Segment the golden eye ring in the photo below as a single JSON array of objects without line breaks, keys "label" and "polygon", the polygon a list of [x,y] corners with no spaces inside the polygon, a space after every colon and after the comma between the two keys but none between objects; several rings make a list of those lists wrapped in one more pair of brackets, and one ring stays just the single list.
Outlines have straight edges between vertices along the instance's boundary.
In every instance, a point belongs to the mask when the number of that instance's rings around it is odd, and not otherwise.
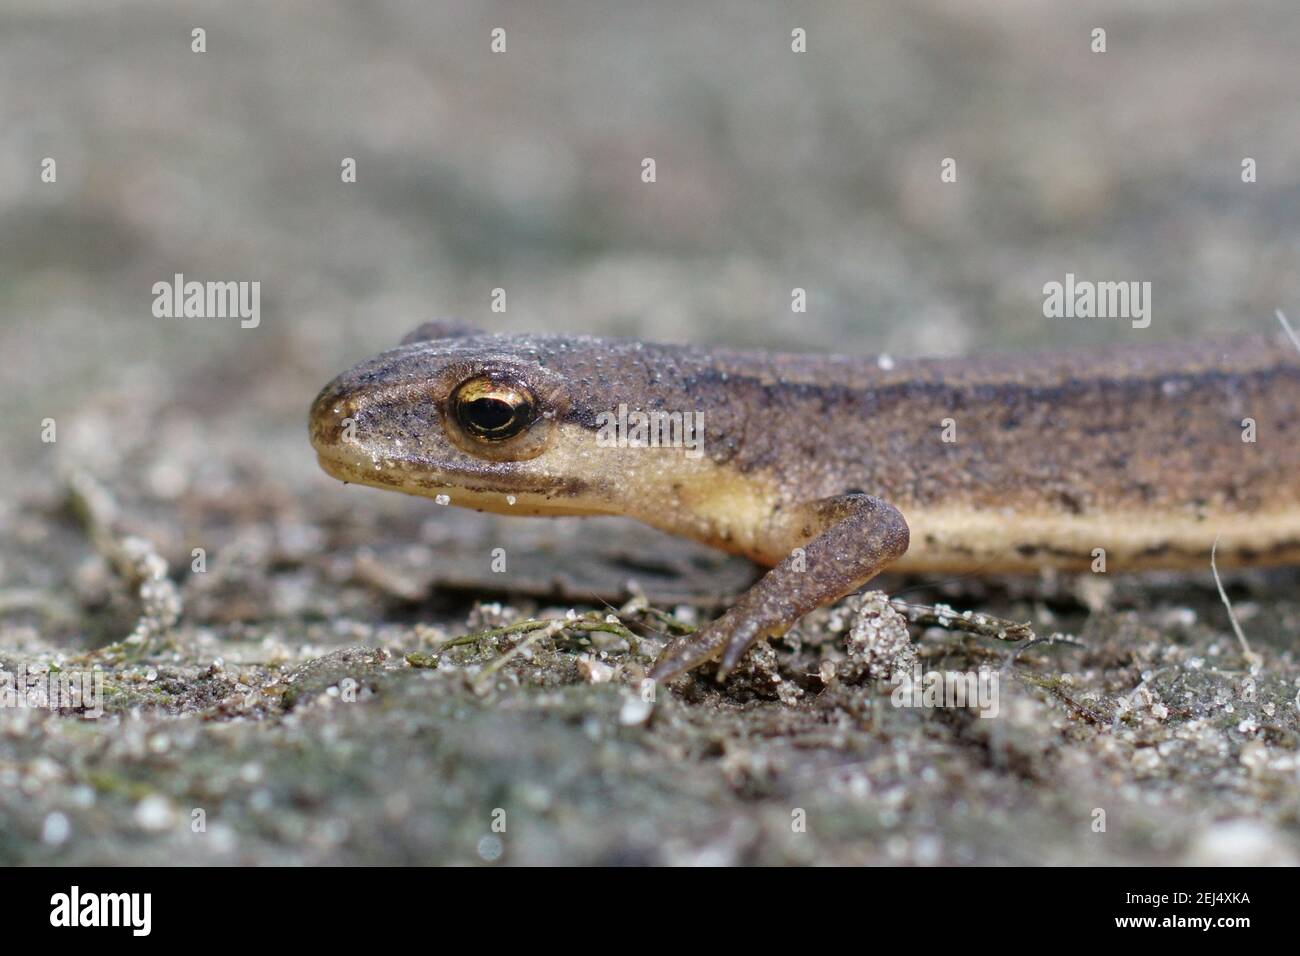
[{"label": "golden eye ring", "polygon": [[480,441],[489,442],[503,442],[515,437],[532,425],[537,416],[537,403],[531,392],[522,385],[478,375],[459,384],[450,396],[450,406],[457,422],[465,433]]}]

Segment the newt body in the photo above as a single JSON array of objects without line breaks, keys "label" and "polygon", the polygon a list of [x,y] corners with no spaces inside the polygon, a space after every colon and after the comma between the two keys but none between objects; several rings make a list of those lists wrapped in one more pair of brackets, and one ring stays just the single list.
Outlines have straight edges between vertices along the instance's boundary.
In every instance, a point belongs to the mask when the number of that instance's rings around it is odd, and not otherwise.
[{"label": "newt body", "polygon": [[[311,412],[310,432],[322,467],[335,478],[420,495],[447,495],[453,504],[515,515],[618,514],[774,566],[716,622],[667,648],[653,674],[664,679],[721,655],[723,675],[755,640],[782,633],[807,611],[855,590],[885,567],[953,573],[1088,569],[1104,548],[1107,571],[1205,566],[1216,537],[1220,564],[1300,563],[1300,353],[1281,338],[930,360],[771,354],[591,338],[488,335],[445,323],[428,323],[392,349],[339,376],[320,393]],[[633,412],[702,414],[703,439],[699,449],[612,443],[609,423],[621,404]]]}]

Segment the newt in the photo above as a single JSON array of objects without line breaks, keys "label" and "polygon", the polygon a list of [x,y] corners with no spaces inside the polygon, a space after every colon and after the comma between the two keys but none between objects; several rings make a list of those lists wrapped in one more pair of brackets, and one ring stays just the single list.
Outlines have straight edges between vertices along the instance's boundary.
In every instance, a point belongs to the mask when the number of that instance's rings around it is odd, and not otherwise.
[{"label": "newt", "polygon": [[650,675],[664,681],[716,658],[721,681],[755,641],[781,635],[804,614],[858,589],[887,567],[903,571],[989,573],[1095,569],[1099,554],[1107,571],[1204,567],[1214,546],[1221,565],[1300,564],[1300,352],[1282,337],[1245,336],[1229,340],[931,359],[768,353],[586,337],[489,334],[437,320],[328,383],[311,406],[310,437],[322,468],[336,479],[514,515],[619,515],[738,554],[771,568],[723,614],[695,633],[668,643]]}]

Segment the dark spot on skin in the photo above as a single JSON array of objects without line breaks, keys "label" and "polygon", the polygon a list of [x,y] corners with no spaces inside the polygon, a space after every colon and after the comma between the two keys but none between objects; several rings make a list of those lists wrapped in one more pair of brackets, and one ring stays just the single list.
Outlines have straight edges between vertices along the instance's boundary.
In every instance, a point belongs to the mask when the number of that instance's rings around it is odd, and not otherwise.
[{"label": "dark spot on skin", "polygon": [[1072,514],[1077,515],[1083,513],[1084,509],[1082,502],[1071,492],[1061,491],[1058,496],[1060,501],[1064,508]]},{"label": "dark spot on skin", "polygon": [[1031,557],[1036,554],[1037,554],[1040,549],[1038,545],[1030,544],[1022,544],[1016,547],[1016,552],[1025,557]]}]

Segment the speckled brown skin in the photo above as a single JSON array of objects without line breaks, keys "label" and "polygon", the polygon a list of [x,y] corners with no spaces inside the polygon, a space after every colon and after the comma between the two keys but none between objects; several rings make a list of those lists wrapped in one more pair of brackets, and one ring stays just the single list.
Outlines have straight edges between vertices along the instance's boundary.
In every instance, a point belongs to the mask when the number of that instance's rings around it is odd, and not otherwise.
[{"label": "speckled brown skin", "polygon": [[[805,612],[860,587],[884,567],[957,572],[1095,568],[1100,555],[1109,571],[1159,567],[1203,567],[1217,538],[1221,564],[1300,562],[1300,352],[1282,338],[933,360],[770,354],[586,338],[488,335],[440,322],[417,329],[401,346],[355,367],[324,388],[311,411],[311,436],[323,468],[340,479],[422,495],[448,495],[452,504],[517,514],[621,514],[776,566],[725,615],[688,641],[669,646],[652,676],[663,679],[722,654],[724,674],[754,640],[786,631]],[[481,443],[459,429],[447,406],[455,386],[484,373],[522,384],[535,396],[539,417],[524,434],[500,444]],[[598,416],[624,403],[631,409],[704,414],[703,456],[692,458],[681,448],[606,447],[597,441]],[[1244,419],[1254,419],[1255,442],[1243,441]]]}]

